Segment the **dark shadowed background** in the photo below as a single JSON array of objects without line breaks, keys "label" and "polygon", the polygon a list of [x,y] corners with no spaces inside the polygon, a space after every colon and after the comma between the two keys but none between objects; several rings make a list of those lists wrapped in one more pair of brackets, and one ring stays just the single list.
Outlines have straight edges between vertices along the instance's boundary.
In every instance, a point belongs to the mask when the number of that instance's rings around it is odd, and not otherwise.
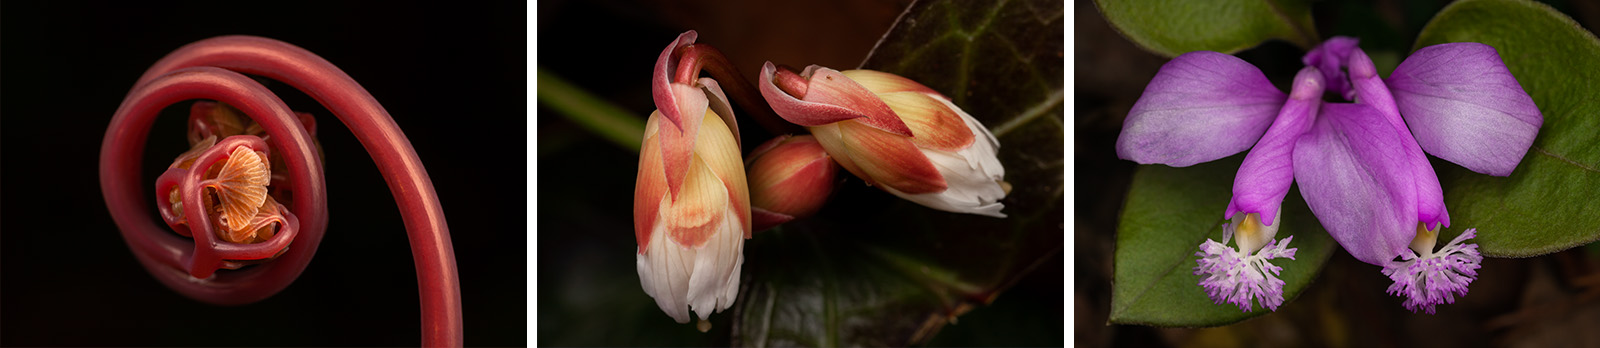
[{"label": "dark shadowed background", "polygon": [[[243,34],[270,37],[303,47],[334,63],[364,86],[391,113],[425,163],[447,215],[459,267],[467,345],[517,346],[526,344],[525,219],[523,146],[525,139],[525,7],[512,2],[318,2],[312,3],[196,1],[154,6],[140,2],[6,2],[1,12],[0,127],[4,195],[1,210],[0,346],[72,346],[414,346],[420,343],[420,314],[416,280],[408,242],[392,196],[368,155],[345,127],[312,99],[280,83],[267,83],[291,108],[315,114],[324,151],[330,220],[327,235],[306,271],[287,290],[256,304],[223,308],[193,301],[161,285],[135,261],[108,214],[98,186],[98,150],[112,113],[143,71],[167,53],[186,43],[218,35]],[[169,107],[157,121],[146,151],[145,181],[151,181],[186,145],[183,134],[188,102]]]}]

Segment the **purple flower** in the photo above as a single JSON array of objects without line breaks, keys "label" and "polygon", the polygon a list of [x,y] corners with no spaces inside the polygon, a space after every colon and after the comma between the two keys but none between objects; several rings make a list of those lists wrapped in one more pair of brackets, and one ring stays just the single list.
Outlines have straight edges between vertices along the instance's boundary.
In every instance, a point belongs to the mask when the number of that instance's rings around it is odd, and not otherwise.
[{"label": "purple flower", "polygon": [[[1439,182],[1425,154],[1430,153],[1477,172],[1508,176],[1529,148],[1543,120],[1540,113],[1491,47],[1471,42],[1424,47],[1399,65],[1388,81],[1381,78],[1354,38],[1336,37],[1309,52],[1302,61],[1308,65],[1296,76],[1289,96],[1278,91],[1257,68],[1237,58],[1214,52],[1191,52],[1166,63],[1131,110],[1117,143],[1118,156],[1145,164],[1157,163],[1180,167],[1218,159],[1249,149],[1236,177],[1225,217],[1235,219],[1221,243],[1208,240],[1200,248],[1197,275],[1208,275],[1199,282],[1216,303],[1234,303],[1247,311],[1252,297],[1271,310],[1281,303],[1282,282],[1273,276],[1281,269],[1264,262],[1276,252],[1253,253],[1264,244],[1272,245],[1282,201],[1292,182],[1299,182],[1303,198],[1325,228],[1354,258],[1382,267],[1397,282],[1390,293],[1407,295],[1406,306],[1414,310],[1452,301],[1454,295],[1464,294],[1481,259],[1474,244],[1462,244],[1476,234],[1471,229],[1438,253],[1431,252],[1439,229],[1450,225]],[[1225,245],[1235,230],[1272,232],[1237,238],[1237,252]],[[1324,91],[1356,103],[1323,103]]]}]

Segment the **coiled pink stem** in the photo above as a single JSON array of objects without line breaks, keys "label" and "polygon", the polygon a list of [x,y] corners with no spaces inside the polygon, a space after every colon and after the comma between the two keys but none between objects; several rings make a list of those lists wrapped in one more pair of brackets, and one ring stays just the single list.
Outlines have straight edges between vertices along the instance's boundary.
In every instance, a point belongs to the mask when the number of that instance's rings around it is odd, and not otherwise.
[{"label": "coiled pink stem", "polygon": [[[321,168],[309,136],[283,102],[259,84],[238,73],[254,74],[281,81],[310,95],[344,123],[369,152],[398,203],[411,245],[420,289],[424,346],[459,346],[463,343],[460,290],[453,249],[444,214],[423,164],[396,123],[368,92],[337,67],[304,49],[275,40],[246,36],[224,36],[187,44],[157,62],[139,80],[113,118],[101,150],[101,184],[108,205],[123,234],[142,264],[164,284],[192,298],[216,304],[239,304],[258,301],[283,289],[304,270],[322,237],[327,223],[326,195]],[[146,196],[137,173],[144,144],[154,118],[162,107],[188,99],[213,99],[232,105],[257,121],[274,140],[272,150],[284,156],[293,192],[292,213],[299,218],[301,231],[287,252],[268,263],[197,280],[184,270],[186,250],[195,244],[164,230],[149,217]]]}]

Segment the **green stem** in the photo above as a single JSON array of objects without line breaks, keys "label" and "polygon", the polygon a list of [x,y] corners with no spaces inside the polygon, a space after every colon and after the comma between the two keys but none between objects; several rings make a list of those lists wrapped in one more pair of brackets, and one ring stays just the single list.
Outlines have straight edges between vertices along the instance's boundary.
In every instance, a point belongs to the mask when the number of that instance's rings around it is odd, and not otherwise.
[{"label": "green stem", "polygon": [[645,128],[643,120],[626,110],[616,106],[540,68],[537,68],[537,99],[540,104],[548,106],[567,118],[608,140],[622,147],[636,152],[640,149]]}]

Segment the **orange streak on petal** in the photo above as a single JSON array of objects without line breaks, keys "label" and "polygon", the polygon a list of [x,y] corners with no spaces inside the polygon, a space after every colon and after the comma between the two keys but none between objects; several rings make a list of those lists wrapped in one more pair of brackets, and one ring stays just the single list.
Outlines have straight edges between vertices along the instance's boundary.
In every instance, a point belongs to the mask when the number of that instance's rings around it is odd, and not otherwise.
[{"label": "orange streak on petal", "polygon": [[652,232],[657,224],[661,206],[666,194],[667,186],[663,165],[660,139],[655,132],[661,123],[663,116],[658,112],[652,114],[648,120],[646,135],[641,147],[639,168],[637,174],[633,213],[636,238],[641,254],[649,246]]},{"label": "orange streak on petal", "polygon": [[687,248],[697,248],[705,244],[718,228],[717,223],[726,212],[729,201],[728,192],[722,181],[715,176],[712,171],[699,156],[695,156],[676,201],[662,201],[663,218],[667,228],[668,240]]},{"label": "orange streak on petal", "polygon": [[877,183],[906,193],[915,194],[941,192],[947,188],[944,179],[932,162],[912,143],[911,139],[880,131],[869,126],[850,121],[839,122],[842,138],[854,163]]},{"label": "orange streak on petal", "polygon": [[878,95],[882,100],[901,117],[914,134],[912,141],[922,147],[955,152],[971,145],[976,138],[962,118],[942,102],[926,94],[915,92],[898,92]]}]

